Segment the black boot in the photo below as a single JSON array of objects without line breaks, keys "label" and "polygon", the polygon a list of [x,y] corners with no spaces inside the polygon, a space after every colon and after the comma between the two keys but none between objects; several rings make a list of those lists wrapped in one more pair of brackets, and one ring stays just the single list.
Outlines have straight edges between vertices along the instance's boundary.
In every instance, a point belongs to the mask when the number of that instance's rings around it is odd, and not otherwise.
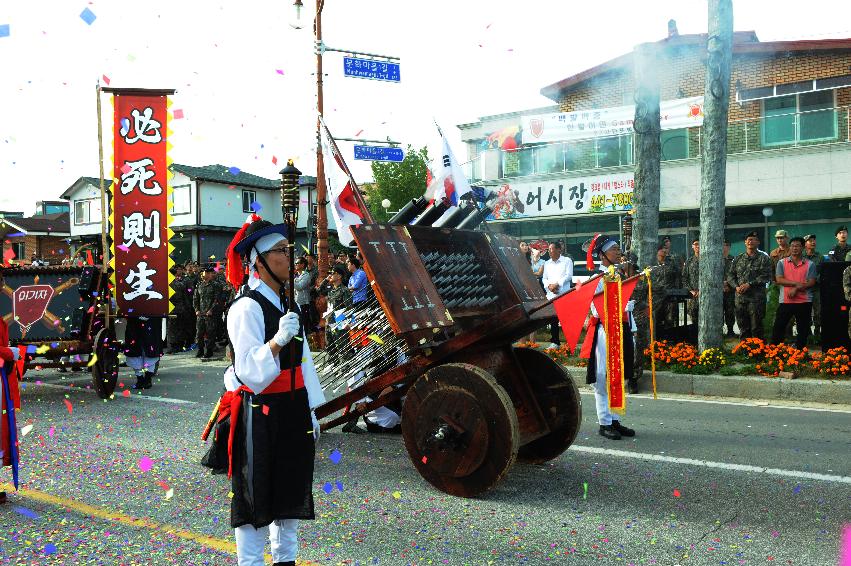
[{"label": "black boot", "polygon": [[628,392],[631,394],[635,394],[639,393],[639,390],[638,379],[632,379],[628,380]]},{"label": "black boot", "polygon": [[146,371],[144,375],[144,389],[150,389],[152,386],[152,379],[155,374],[151,372]]},{"label": "black boot", "polygon": [[616,440],[621,440],[621,434],[615,429],[613,425],[600,425],[599,434],[609,439]]},{"label": "black boot", "polygon": [[141,375],[136,375],[136,382],[132,389],[136,390],[140,390],[145,389],[150,387],[150,383],[147,378],[145,374]]},{"label": "black boot", "polygon": [[203,348],[201,347],[199,347],[195,357],[198,358],[205,358],[206,356]]},{"label": "black boot", "polygon": [[635,437],[635,432],[634,430],[624,426],[617,420],[613,420],[612,426],[621,436],[628,437]]},{"label": "black boot", "polygon": [[287,561],[285,562],[276,562],[272,565],[274,566],[295,566],[295,561]]}]

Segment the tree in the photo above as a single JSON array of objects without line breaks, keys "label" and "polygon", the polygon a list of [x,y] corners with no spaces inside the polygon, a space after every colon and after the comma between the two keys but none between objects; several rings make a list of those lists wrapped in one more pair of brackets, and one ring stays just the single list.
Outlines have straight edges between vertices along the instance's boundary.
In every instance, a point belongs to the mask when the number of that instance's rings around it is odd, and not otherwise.
[{"label": "tree", "polygon": [[702,145],[701,192],[700,203],[700,233],[698,347],[700,351],[722,346],[723,306],[723,267],[722,253],[725,212],[727,132],[730,90],[733,28],[732,0],[708,0],[708,32],[704,106],[704,135]]},{"label": "tree", "polygon": [[[408,145],[403,161],[398,163],[374,161],[371,166],[374,179],[374,184],[364,185],[363,189],[368,201],[368,207],[377,221],[387,221],[392,215],[388,211],[397,211],[412,199],[420,197],[425,193],[427,172],[428,154],[426,146],[419,150],[414,150],[412,146]],[[386,209],[381,205],[384,199],[389,200],[390,206]]]}]

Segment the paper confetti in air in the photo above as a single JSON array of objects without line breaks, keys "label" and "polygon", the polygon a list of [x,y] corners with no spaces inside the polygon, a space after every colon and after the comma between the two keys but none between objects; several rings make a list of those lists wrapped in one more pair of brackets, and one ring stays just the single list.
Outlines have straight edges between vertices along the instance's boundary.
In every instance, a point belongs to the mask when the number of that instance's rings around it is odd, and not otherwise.
[{"label": "paper confetti in air", "polygon": [[333,486],[330,482],[326,482],[323,486],[323,491],[327,492],[326,493],[326,494],[330,494],[333,490]]},{"label": "paper confetti in air", "polygon": [[53,544],[46,544],[44,548],[44,553],[48,555],[57,553],[57,547]]},{"label": "paper confetti in air", "polygon": [[128,246],[124,244],[119,244],[121,245],[116,246],[116,248],[122,251],[126,252],[130,249],[129,248]]},{"label": "paper confetti in air", "polygon": [[257,201],[255,201],[251,203],[251,209],[255,212],[260,212],[262,209],[262,205]]},{"label": "paper confetti in air", "polygon": [[97,361],[97,356],[94,352],[93,354],[92,352],[91,357],[87,364],[87,367],[92,367]]},{"label": "paper confetti in air", "polygon": [[333,450],[329,456],[329,458],[332,462],[332,463],[336,465],[337,463],[338,465],[341,460],[342,456],[340,452],[337,449]]},{"label": "paper confetti in air", "polygon": [[345,491],[344,490],[342,482],[338,481],[335,481],[337,489],[341,492]]},{"label": "paper confetti in air", "polygon": [[104,74],[102,77],[103,82],[108,86],[110,83],[111,82],[108,76]]},{"label": "paper confetti in air", "polygon": [[4,25],[0,25],[0,37],[9,37],[10,35],[10,25],[8,24],[2,24]]},{"label": "paper confetti in air", "polygon": [[90,26],[95,20],[96,16],[89,8],[85,8],[80,15],[80,18]]},{"label": "paper confetti in air", "polygon": [[678,489],[674,489],[673,492],[673,496],[676,497],[680,497],[681,495],[679,490]]},{"label": "paper confetti in air", "polygon": [[73,407],[70,401],[66,399],[65,398],[64,403],[70,415],[71,414],[72,414]]},{"label": "paper confetti in air", "polygon": [[39,346],[36,350],[36,354],[40,355],[45,353],[49,351],[50,350],[50,346],[46,344]]},{"label": "paper confetti in air", "polygon": [[382,339],[376,334],[369,334],[368,338],[381,345],[385,344],[384,343]]},{"label": "paper confetti in air", "polygon": [[55,427],[51,426],[48,432],[48,435],[51,439],[54,435],[55,431]]},{"label": "paper confetti in air", "polygon": [[238,175],[240,173],[240,169],[236,167],[230,167],[228,170],[230,174],[234,175]]},{"label": "paper confetti in air", "polygon": [[276,69],[276,73],[280,75],[284,75],[284,71],[281,69]]},{"label": "paper confetti in air", "polygon": [[184,111],[181,109],[175,109],[173,112],[173,119],[183,119],[184,117]]},{"label": "paper confetti in air", "polygon": [[149,457],[145,456],[139,460],[138,465],[139,469],[143,472],[147,472],[151,469],[153,464],[152,460]]},{"label": "paper confetti in air", "polygon": [[33,424],[29,424],[21,428],[21,436],[24,437],[30,432],[31,432],[33,428]]},{"label": "paper confetti in air", "polygon": [[584,489],[583,498],[585,500],[587,500],[588,487],[588,483],[587,482],[583,482],[583,491]]},{"label": "paper confetti in air", "polygon": [[122,393],[123,396],[125,397],[129,397],[131,396],[131,392],[128,390],[124,390]]},{"label": "paper confetti in air", "polygon": [[130,165],[124,164],[120,169],[121,172],[126,175],[128,173],[133,169],[129,166]]},{"label": "paper confetti in air", "polygon": [[401,493],[398,491],[396,491],[392,493],[392,496],[397,500],[401,498]]},{"label": "paper confetti in air", "polygon": [[171,488],[166,492],[165,499],[167,500],[171,499],[173,497],[174,493],[174,492],[173,488]]},{"label": "paper confetti in air", "polygon": [[269,413],[269,406],[264,404],[263,406],[262,404],[262,412],[264,415],[268,415]]}]

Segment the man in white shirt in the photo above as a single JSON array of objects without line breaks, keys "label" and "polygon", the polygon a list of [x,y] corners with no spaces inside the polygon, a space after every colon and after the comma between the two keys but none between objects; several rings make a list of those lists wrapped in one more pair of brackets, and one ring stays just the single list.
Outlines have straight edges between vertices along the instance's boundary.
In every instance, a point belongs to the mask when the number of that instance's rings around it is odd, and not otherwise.
[{"label": "man in white shirt", "polygon": [[[555,242],[550,244],[548,248],[550,259],[544,263],[542,281],[545,288],[547,299],[551,299],[569,290],[571,287],[573,272],[573,261],[568,257],[562,255],[562,246],[560,242]],[[551,341],[554,347],[560,346],[560,335],[558,319],[554,317],[550,323]]]}]

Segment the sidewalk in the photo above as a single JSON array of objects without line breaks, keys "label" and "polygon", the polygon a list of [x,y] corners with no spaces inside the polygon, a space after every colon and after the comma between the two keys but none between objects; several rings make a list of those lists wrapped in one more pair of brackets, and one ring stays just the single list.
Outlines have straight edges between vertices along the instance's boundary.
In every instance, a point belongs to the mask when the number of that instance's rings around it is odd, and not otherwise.
[{"label": "sidewalk", "polygon": [[[845,405],[851,407],[851,379],[836,380],[805,378],[791,379],[775,377],[751,376],[726,376],[718,374],[702,375],[678,374],[667,371],[656,371],[657,394],[669,393],[687,395],[723,397],[763,400],[776,400]],[[585,386],[586,367],[566,366],[578,387]],[[645,368],[644,376],[640,384],[640,393],[652,393],[651,374],[649,368]]]}]

